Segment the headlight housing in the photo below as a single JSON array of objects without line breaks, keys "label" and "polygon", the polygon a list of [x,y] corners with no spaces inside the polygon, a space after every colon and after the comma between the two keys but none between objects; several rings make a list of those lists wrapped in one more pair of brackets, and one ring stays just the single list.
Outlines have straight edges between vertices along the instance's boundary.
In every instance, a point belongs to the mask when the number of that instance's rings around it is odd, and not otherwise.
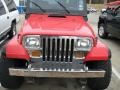
[{"label": "headlight housing", "polygon": [[78,38],[76,41],[75,47],[76,51],[90,51],[93,46],[93,39],[92,38],[88,38],[82,37],[84,38]]},{"label": "headlight housing", "polygon": [[25,36],[23,40],[23,44],[25,48],[30,49],[40,49],[40,36],[34,36],[30,35],[32,36],[29,35],[27,36]]},{"label": "headlight housing", "polygon": [[[38,35],[28,35],[23,38],[23,42],[22,42],[24,47],[27,49],[29,49],[32,50],[30,49],[35,50],[39,50],[41,45],[40,40],[40,36]],[[75,42],[75,51],[90,51],[93,46],[93,39],[92,38],[82,37],[77,37],[79,38],[74,38],[76,39]]]}]

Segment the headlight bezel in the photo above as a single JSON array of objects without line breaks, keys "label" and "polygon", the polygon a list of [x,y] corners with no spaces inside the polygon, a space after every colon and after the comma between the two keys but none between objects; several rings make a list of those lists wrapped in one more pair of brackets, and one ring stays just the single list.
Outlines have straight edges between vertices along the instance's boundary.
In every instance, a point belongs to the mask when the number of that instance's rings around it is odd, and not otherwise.
[{"label": "headlight bezel", "polygon": [[[40,35],[27,35],[23,37],[22,44],[26,49],[31,50],[40,50],[41,49],[40,46],[41,46],[40,39]],[[26,39],[28,38],[37,38],[38,39],[38,43],[39,43],[38,47],[30,47],[26,46],[25,42],[26,44]]]},{"label": "headlight bezel", "polygon": [[[90,37],[78,37],[75,42],[75,51],[90,51],[92,48],[94,44],[94,42],[92,38]],[[89,41],[89,46],[87,47],[83,47],[77,46],[78,42],[79,41],[85,41],[83,42],[88,41]]]}]

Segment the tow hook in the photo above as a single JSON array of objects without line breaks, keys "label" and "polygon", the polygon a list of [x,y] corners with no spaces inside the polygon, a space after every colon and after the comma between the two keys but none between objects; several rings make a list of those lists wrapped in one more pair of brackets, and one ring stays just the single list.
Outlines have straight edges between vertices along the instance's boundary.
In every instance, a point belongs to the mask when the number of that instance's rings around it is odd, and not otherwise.
[{"label": "tow hook", "polygon": [[28,70],[31,70],[32,66],[30,63],[28,66]]}]

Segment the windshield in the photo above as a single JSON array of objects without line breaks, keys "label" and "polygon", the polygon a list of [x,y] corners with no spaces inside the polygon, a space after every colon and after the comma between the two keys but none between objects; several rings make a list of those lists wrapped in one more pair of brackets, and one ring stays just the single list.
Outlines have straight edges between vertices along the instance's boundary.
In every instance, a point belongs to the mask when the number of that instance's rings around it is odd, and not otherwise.
[{"label": "windshield", "polygon": [[29,10],[35,13],[35,12],[38,13],[38,12],[41,13],[60,13],[63,14],[61,13],[68,14],[79,14],[84,12],[86,8],[85,1],[86,0],[30,0],[29,5]]}]

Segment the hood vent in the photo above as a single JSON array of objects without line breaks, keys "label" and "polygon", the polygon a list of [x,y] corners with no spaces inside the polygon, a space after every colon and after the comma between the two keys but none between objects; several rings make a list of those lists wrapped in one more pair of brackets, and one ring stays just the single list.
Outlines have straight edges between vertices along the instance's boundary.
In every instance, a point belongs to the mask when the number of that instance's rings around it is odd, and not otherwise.
[{"label": "hood vent", "polygon": [[62,15],[52,14],[47,17],[59,18],[66,18],[66,16]]}]

